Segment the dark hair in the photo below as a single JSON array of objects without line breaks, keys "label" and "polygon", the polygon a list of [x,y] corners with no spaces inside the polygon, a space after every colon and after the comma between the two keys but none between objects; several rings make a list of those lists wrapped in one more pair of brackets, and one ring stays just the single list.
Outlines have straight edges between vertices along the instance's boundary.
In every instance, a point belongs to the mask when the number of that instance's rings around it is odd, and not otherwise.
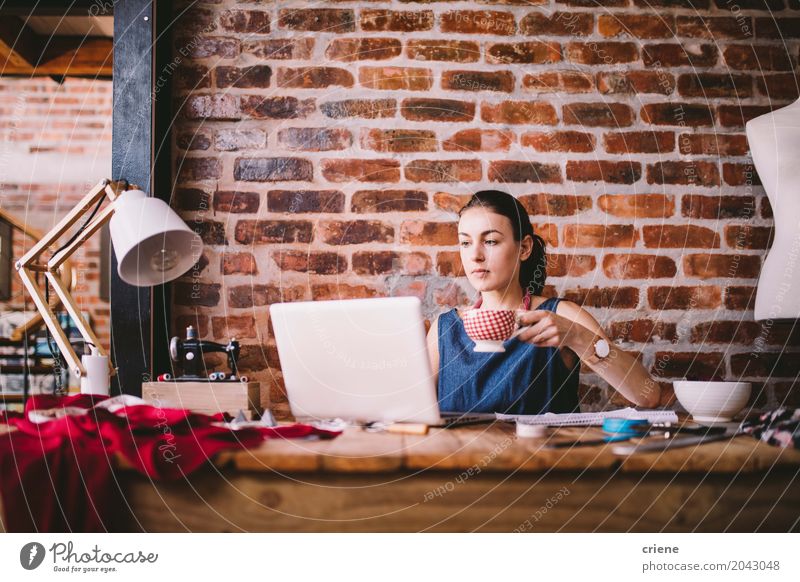
[{"label": "dark hair", "polygon": [[533,239],[533,247],[531,255],[520,265],[519,280],[524,292],[528,291],[533,295],[540,295],[544,288],[546,277],[546,261],[544,240],[534,232],[526,209],[518,200],[509,194],[498,190],[483,190],[474,194],[463,208],[459,212],[459,217],[468,209],[476,207],[483,208],[507,217],[511,222],[514,240],[519,242],[527,235],[531,235]]}]

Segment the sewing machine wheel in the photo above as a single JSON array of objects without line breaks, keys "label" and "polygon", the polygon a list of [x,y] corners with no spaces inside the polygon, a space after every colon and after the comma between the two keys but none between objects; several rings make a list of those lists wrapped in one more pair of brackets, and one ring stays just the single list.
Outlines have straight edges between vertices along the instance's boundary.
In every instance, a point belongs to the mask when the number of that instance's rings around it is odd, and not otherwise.
[{"label": "sewing machine wheel", "polygon": [[169,349],[170,356],[172,360],[176,362],[179,361],[179,345],[180,339],[176,336],[171,339]]}]

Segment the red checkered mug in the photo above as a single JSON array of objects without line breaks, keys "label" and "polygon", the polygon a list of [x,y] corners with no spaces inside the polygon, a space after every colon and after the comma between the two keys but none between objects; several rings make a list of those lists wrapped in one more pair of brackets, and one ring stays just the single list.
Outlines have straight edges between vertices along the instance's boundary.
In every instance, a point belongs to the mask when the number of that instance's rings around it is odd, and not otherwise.
[{"label": "red checkered mug", "polygon": [[489,310],[472,308],[464,313],[463,321],[466,333],[475,343],[474,352],[506,352],[503,342],[516,335],[518,328],[518,322],[517,318],[520,311],[508,310]]}]

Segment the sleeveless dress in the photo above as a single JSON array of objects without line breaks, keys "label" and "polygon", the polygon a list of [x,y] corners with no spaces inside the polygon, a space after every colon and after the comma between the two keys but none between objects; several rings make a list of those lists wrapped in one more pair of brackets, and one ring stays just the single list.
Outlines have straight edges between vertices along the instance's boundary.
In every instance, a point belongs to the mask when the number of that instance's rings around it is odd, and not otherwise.
[{"label": "sleeveless dress", "polygon": [[[505,352],[497,353],[473,352],[474,343],[466,333],[463,323],[455,308],[440,315],[438,326],[438,342],[440,362],[437,390],[441,410],[448,412],[497,412],[511,414],[530,414],[579,412],[578,386],[580,361],[570,370],[563,361],[558,348],[534,346],[515,337],[504,342]],[[559,298],[549,298],[536,308],[555,312]]]}]

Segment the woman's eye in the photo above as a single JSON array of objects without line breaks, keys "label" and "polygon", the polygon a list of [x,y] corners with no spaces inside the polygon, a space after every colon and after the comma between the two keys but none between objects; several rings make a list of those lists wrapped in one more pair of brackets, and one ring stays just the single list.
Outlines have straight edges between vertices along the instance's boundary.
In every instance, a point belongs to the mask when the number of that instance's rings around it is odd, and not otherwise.
[{"label": "woman's eye", "polygon": [[490,239],[485,241],[487,245],[488,244],[493,245],[497,243],[498,242],[492,239]]},{"label": "woman's eye", "polygon": [[469,241],[461,241],[460,244],[461,247],[464,247],[469,245]]}]

